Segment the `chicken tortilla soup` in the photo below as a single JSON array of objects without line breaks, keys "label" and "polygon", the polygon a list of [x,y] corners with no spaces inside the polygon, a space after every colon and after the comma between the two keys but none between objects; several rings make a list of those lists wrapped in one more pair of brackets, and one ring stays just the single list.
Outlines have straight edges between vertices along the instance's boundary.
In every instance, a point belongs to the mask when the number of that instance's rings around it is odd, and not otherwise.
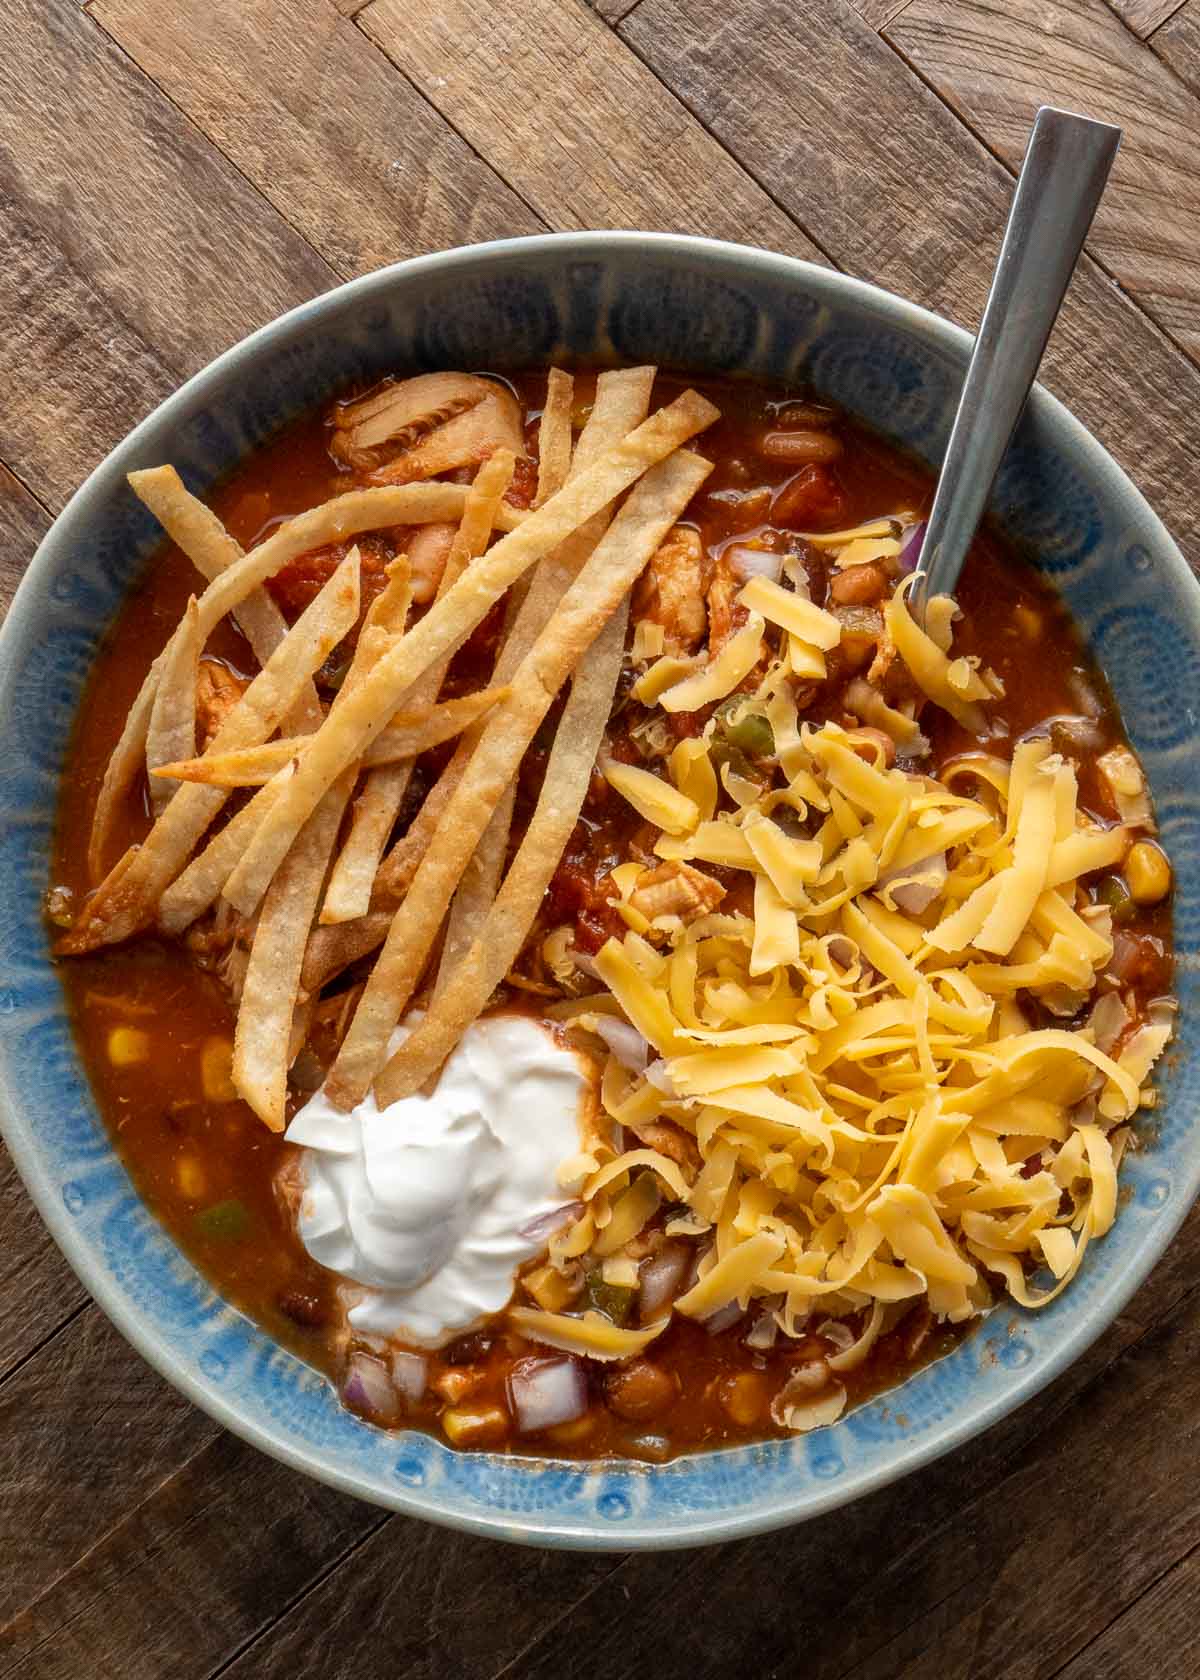
[{"label": "chicken tortilla soup", "polygon": [[263,446],[202,503],[167,464],[129,477],[168,537],[99,653],[66,768],[49,916],[81,1048],[100,1107],[143,1197],[221,1293],[330,1378],[346,1405],[377,1425],[433,1430],[455,1447],[647,1459],[819,1427],[944,1351],[1003,1298],[1035,1309],[1064,1290],[1118,1215],[1118,1173],[1172,1026],[1169,868],[1143,774],[1105,687],[1051,590],[991,533],[976,541],[957,599],[913,600],[930,481],[914,464],[823,402],[739,382],[688,386],[646,367],[596,373],[422,374],[351,394]]}]

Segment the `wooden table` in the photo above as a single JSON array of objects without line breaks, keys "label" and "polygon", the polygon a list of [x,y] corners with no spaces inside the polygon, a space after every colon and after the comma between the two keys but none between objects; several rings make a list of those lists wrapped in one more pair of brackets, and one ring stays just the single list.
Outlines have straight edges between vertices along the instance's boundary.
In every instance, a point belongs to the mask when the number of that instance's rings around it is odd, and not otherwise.
[{"label": "wooden table", "polygon": [[[1131,472],[1195,560],[1200,544],[1200,0],[597,0],[421,0],[0,0],[4,212],[0,221],[0,569],[11,588],[53,512],[112,444],[186,377],[250,329],[339,280],[412,253],[543,228],[677,228],[771,246],[863,275],[971,326],[976,322],[1034,106],[1049,100],[1122,124],[1126,143],[1046,362],[1045,377]],[[1122,1317],[1075,1368],[1001,1427],[914,1478],[808,1527],[707,1553],[595,1558],[507,1549],[385,1514],[295,1475],[223,1432],[166,1386],[113,1332],[51,1245],[10,1168],[0,1175],[0,1675],[31,1677],[396,1676],[459,1680],[806,1675],[806,1680],[1194,1679],[1200,1669],[1200,1506],[1193,1471],[1200,1389],[1199,1215]]]}]

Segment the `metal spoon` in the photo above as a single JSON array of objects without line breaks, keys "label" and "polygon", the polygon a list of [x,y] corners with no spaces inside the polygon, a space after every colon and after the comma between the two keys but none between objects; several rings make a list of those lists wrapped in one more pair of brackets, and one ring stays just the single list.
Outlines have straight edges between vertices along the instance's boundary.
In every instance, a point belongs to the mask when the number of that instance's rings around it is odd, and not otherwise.
[{"label": "metal spoon", "polygon": [[935,595],[953,593],[995,477],[1033,383],[1045,347],[1098,204],[1121,139],[1121,129],[1051,107],[1040,108],[1033,125],[979,332],[973,349],[922,544],[919,573],[910,601],[918,623],[923,623],[927,602]]}]

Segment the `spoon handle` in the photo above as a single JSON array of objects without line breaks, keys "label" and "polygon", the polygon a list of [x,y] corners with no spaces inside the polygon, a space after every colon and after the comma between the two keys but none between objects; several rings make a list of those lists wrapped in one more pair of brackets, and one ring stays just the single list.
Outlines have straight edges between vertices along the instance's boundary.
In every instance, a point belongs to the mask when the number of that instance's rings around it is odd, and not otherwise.
[{"label": "spoon handle", "polygon": [[923,541],[920,574],[914,588],[913,608],[920,624],[931,596],[953,593],[997,471],[1026,400],[1121,140],[1121,129],[1051,107],[1042,107],[1037,113],[1018,182],[981,325],[973,349]]}]

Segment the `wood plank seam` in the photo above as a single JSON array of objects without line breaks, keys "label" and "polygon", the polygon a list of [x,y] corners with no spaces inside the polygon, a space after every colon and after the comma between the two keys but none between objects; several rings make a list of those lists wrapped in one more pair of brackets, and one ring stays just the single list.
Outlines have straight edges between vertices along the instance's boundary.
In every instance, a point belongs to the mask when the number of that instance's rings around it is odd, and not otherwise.
[{"label": "wood plank seam", "polygon": [[440,110],[424,91],[364,28],[362,20],[373,4],[375,0],[363,0],[350,19],[374,51],[379,53],[394,73],[401,77],[439,122],[452,132],[486,170],[506,187],[548,232],[549,225],[518,187],[472,143],[469,137]]},{"label": "wood plank seam", "polygon": [[506,1677],[519,1676],[521,1671],[517,1665],[523,1665],[528,1654],[593,1596],[601,1587],[605,1587],[629,1564],[634,1560],[634,1554],[627,1553],[619,1557],[610,1571],[599,1578],[566,1608],[556,1616],[505,1663],[503,1667],[490,1676],[487,1680],[506,1680]]},{"label": "wood plank seam", "polygon": [[396,1513],[381,1512],[378,1519],[367,1528],[365,1532],[314,1575],[299,1592],[293,1593],[274,1615],[248,1639],[243,1641],[213,1669],[207,1671],[203,1680],[217,1680],[247,1653],[251,1651],[279,1625],[303,1599],[319,1589],[335,1572],[349,1565],[350,1560],[374,1537],[395,1520]]},{"label": "wood plank seam", "polygon": [[[650,73],[671,99],[678,103],[703,130],[735,168],[747,177],[781,214],[818,250],[831,267],[840,272],[844,272],[843,266],[830,251],[794,213],[790,211],[754,171],[722,142],[682,93],[672,87],[624,34],[620,26],[614,28],[613,33],[630,54]],[[643,0],[637,2],[622,19],[622,24],[639,8]]]},{"label": "wood plank seam", "polygon": [[[232,158],[216,144],[183,107],[178,104],[160,83],[148,74],[126,50],[119,40],[107,30],[93,12],[89,3],[84,5],[83,11],[92,27],[119,52],[133,73],[156,91],[193,133],[200,137],[206,145],[232,169],[261,202],[268,213],[287,226],[328,273],[332,281],[346,278],[266,195],[256,182],[242,170]],[[178,370],[170,369],[179,377]]]},{"label": "wood plank seam", "polygon": [[1072,1655],[1046,1676],[1044,1680],[1054,1680],[1075,1664],[1114,1627],[1136,1612],[1143,1599],[1164,1581],[1187,1565],[1190,1560],[1200,1552],[1200,1541],[1197,1541],[1178,1558],[1164,1569],[1153,1581],[1148,1582],[1142,1592],[1116,1614]]},{"label": "wood plank seam", "polygon": [[21,1372],[25,1366],[68,1329],[71,1324],[84,1313],[99,1311],[94,1302],[90,1296],[75,1307],[67,1316],[57,1323],[32,1347],[27,1350],[9,1369],[0,1374],[0,1390]]},{"label": "wood plank seam", "polygon": [[0,456],[0,470],[7,473],[42,511],[51,522],[56,518],[55,512],[38,492],[14,466]]},{"label": "wood plank seam", "polygon": [[[30,1615],[53,1592],[68,1575],[86,1565],[88,1559],[109,1543],[113,1535],[130,1522],[145,1505],[155,1498],[199,1457],[210,1449],[220,1432],[219,1426],[214,1425],[213,1435],[163,1477],[106,1529],[96,1536],[80,1555],[44,1585],[41,1591],[14,1615],[0,1625],[0,1641],[4,1640],[21,1620]],[[93,1600],[80,1607],[51,1633],[35,1645],[18,1660],[17,1668],[35,1658],[38,1652],[88,1611]],[[118,1585],[137,1565],[131,1564],[130,1569],[117,1576],[108,1586],[107,1591]],[[0,1680],[14,1670],[0,1667]]]},{"label": "wood plank seam", "polygon": [[[879,36],[911,73],[939,102],[954,119],[1006,173],[1015,182],[1019,173],[974,125],[967,116],[960,112],[884,28]],[[1134,311],[1158,339],[1192,363],[1193,355],[1145,307],[1089,244],[1085,244],[1079,265],[1089,264],[1099,273],[1127,306]],[[997,251],[1002,230],[997,228]],[[905,10],[912,1],[906,0]]]}]

